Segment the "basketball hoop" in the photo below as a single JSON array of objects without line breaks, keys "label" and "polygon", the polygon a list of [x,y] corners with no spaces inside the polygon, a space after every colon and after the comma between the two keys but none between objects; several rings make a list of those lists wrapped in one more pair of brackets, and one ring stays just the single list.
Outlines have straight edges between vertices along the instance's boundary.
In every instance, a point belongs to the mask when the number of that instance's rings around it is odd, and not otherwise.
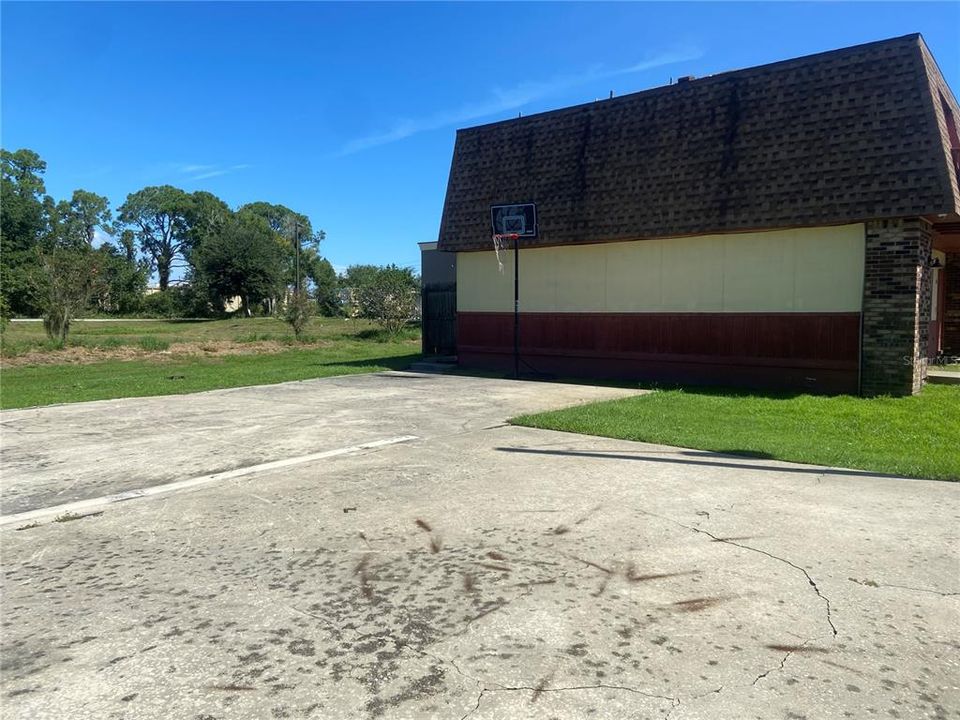
[{"label": "basketball hoop", "polygon": [[516,241],[519,237],[519,233],[510,233],[504,234],[496,233],[492,235],[492,241],[496,256],[499,272],[503,273],[503,264],[500,258],[500,251],[504,249],[502,240],[507,239]]}]

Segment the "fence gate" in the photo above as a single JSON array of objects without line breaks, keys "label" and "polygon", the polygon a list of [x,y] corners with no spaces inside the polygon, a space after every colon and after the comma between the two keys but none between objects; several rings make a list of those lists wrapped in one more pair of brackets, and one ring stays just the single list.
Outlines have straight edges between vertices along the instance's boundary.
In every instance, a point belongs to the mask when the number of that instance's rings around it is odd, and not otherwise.
[{"label": "fence gate", "polygon": [[427,286],[422,289],[422,350],[425,355],[447,356],[456,354],[456,284],[451,284]]}]

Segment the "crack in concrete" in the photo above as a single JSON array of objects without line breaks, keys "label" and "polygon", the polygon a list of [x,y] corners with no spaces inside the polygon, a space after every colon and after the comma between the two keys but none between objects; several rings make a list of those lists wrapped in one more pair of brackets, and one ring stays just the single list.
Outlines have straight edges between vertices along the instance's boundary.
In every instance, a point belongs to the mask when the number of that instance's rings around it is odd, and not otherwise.
[{"label": "crack in concrete", "polygon": [[809,638],[796,647],[787,651],[777,666],[770,668],[759,675],[753,680],[750,686],[756,686],[759,681],[765,678],[775,671],[782,671],[788,659],[794,654],[799,653],[803,653],[805,649],[810,643],[823,637],[817,637]]},{"label": "crack in concrete", "polygon": [[814,590],[819,598],[825,603],[826,617],[833,636],[836,637],[838,633],[837,629],[833,622],[831,601],[821,591],[806,569],[785,558],[780,557],[762,549],[746,545],[714,535],[708,531],[695,527],[686,525],[678,521],[643,510],[639,510],[641,513],[667,521],[694,532],[708,536],[714,541],[730,545],[761,554],[785,564],[803,573],[808,583]]},{"label": "crack in concrete", "polygon": [[466,673],[460,668],[456,661],[451,658],[443,657],[422,649],[416,648],[406,644],[399,643],[400,649],[410,649],[419,654],[433,659],[438,662],[451,665],[456,671],[461,676],[476,683],[479,689],[483,687],[481,680]]},{"label": "crack in concrete", "polygon": [[838,633],[837,629],[833,622],[831,601],[822,592],[807,570],[787,559],[775,555],[764,550],[732,541],[720,538],[707,531],[693,528],[695,531],[707,535],[716,541],[731,545],[762,554],[766,556],[784,563],[802,572],[810,585],[825,604],[826,618],[834,637],[836,637]]},{"label": "crack in concrete", "polygon": [[627,686],[603,684],[598,684],[594,685],[558,687],[554,688],[544,687],[522,686],[499,686],[494,688],[484,687],[484,691],[489,692],[512,691],[527,691],[543,693],[605,689],[624,691],[644,696],[649,698],[669,701],[675,705],[679,702],[678,698],[650,693]]},{"label": "crack in concrete", "polygon": [[[688,700],[693,701],[698,700],[712,694],[718,694],[724,689],[725,685],[720,685],[718,688],[693,696]],[[682,703],[682,699],[679,695],[675,700],[675,703],[665,717],[665,720],[668,720],[672,714]]]},{"label": "crack in concrete", "polygon": [[759,681],[767,677],[771,673],[776,670],[783,670],[786,662],[795,651],[790,649],[783,657],[780,661],[778,666],[770,668],[757,676],[750,685],[755,687]]},{"label": "crack in concrete", "polygon": [[878,583],[877,586],[883,588],[893,588],[938,595],[942,597],[951,597],[960,596],[960,592],[945,592],[932,589],[923,588],[887,583]]},{"label": "crack in concrete", "polygon": [[482,685],[479,689],[479,693],[477,699],[476,705],[464,715],[460,718],[464,720],[478,710],[480,706],[483,696],[487,690]]}]

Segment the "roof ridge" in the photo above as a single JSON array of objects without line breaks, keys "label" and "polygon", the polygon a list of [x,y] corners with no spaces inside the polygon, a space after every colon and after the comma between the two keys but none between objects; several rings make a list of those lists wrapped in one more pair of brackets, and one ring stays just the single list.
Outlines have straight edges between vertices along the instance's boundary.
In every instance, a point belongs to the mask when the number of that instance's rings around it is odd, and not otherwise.
[{"label": "roof ridge", "polygon": [[685,88],[692,84],[702,84],[709,81],[716,81],[733,75],[764,71],[793,63],[805,63],[856,52],[874,46],[890,45],[910,40],[919,41],[926,45],[921,33],[916,32],[903,35],[809,54],[731,70],[727,70],[693,79],[687,82],[656,86],[606,99],[600,99],[546,110],[515,118],[507,118],[486,123],[458,128],[457,133],[535,118],[555,113],[560,113],[581,109],[601,103],[614,103],[646,94],[654,95],[658,93],[675,91],[676,88]]}]

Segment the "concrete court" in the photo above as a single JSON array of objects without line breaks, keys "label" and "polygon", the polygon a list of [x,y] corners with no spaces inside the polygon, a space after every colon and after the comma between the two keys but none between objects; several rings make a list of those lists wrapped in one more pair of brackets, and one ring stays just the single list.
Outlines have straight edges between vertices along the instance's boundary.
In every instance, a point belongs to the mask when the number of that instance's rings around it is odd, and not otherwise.
[{"label": "concrete court", "polygon": [[2,689],[0,712],[4,718],[672,718],[960,718],[960,494],[955,484],[902,479],[505,426],[512,414],[625,394],[623,390],[404,373],[387,373],[170,397],[90,403],[2,413],[4,516],[390,438],[418,438],[220,480],[196,487],[105,506],[78,520],[3,527]]}]

